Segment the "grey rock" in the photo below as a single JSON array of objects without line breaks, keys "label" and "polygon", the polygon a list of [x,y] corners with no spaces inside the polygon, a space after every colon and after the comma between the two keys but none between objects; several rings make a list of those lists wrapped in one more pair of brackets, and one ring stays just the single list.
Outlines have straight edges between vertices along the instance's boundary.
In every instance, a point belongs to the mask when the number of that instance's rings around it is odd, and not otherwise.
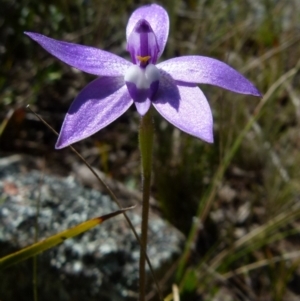
[{"label": "grey rock", "polygon": [[[119,215],[107,221],[93,229],[73,239],[68,239],[62,244],[38,256],[37,261],[37,285],[39,300],[47,301],[54,300],[60,301],[69,300],[136,300],[138,285],[138,272],[139,246],[123,216]],[[0,253],[1,257],[35,242],[37,209],[38,203],[40,207],[38,218],[38,239],[40,240],[78,224],[90,218],[104,215],[118,209],[117,205],[112,201],[110,197],[96,190],[84,188],[73,177],[61,178],[44,174],[37,170],[28,169],[22,158],[13,157],[0,159]],[[162,277],[176,257],[180,254],[184,236],[169,225],[156,214],[151,211],[149,225],[149,235],[148,254],[158,279]],[[32,258],[0,272],[0,300],[33,300],[33,287],[32,283],[33,267]],[[139,234],[141,218],[140,213],[141,206],[139,205],[127,213]]]}]

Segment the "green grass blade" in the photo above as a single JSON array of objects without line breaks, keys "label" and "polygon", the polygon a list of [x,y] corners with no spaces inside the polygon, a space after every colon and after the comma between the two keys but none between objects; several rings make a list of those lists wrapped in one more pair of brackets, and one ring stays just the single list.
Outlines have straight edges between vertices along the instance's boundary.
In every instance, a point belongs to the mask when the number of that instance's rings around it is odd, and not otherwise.
[{"label": "green grass blade", "polygon": [[63,231],[48,238],[24,248],[16,252],[1,258],[0,261],[0,269],[3,269],[32,257],[61,243],[67,239],[74,237],[100,224],[106,220],[110,218],[123,213],[127,210],[133,208],[127,208],[113,212],[109,214],[91,219],[69,229]]}]

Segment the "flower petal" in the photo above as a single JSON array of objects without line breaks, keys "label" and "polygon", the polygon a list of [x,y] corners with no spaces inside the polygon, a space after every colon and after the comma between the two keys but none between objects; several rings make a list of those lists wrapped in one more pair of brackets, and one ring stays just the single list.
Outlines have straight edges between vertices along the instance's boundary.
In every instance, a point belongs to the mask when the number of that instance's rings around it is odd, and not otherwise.
[{"label": "flower petal", "polygon": [[165,9],[161,6],[154,4],[146,5],[141,7],[134,11],[129,19],[126,30],[126,36],[128,42],[129,37],[137,23],[139,21],[144,18],[150,25],[156,37],[159,48],[158,58],[160,57],[165,47],[168,38],[169,30],[169,18],[167,13]]},{"label": "flower petal", "polygon": [[124,83],[124,79],[120,77],[101,77],[103,78],[98,78],[86,86],[75,99],[70,107],[63,123],[62,127],[56,146],[57,149],[62,148],[92,135],[100,130],[115,120],[127,110],[133,102]]},{"label": "flower petal", "polygon": [[197,137],[207,142],[212,143],[213,141],[213,120],[211,110],[206,98],[201,90],[197,86],[189,84],[184,84],[176,85],[173,79],[167,74],[162,72],[160,82],[160,86],[152,102],[154,106],[161,115],[171,123],[183,131],[189,134]]},{"label": "flower petal", "polygon": [[129,52],[131,56],[132,62],[135,64],[139,63],[143,67],[147,66],[148,63],[155,64],[157,61],[159,51],[159,47],[157,42],[156,37],[149,23],[146,20],[142,19],[137,22],[137,23],[127,40],[127,47],[126,47]]},{"label": "flower petal", "polygon": [[190,83],[211,84],[235,92],[243,94],[248,94],[256,96],[262,96],[255,86],[242,75],[238,72],[226,64],[222,62],[212,58],[201,56],[184,56],[167,60],[157,65],[158,69],[162,69],[171,75],[175,80]]},{"label": "flower petal", "polygon": [[151,103],[150,99],[146,98],[148,99],[146,99],[142,102],[135,101],[134,103],[138,112],[141,116],[144,116],[148,111],[151,105]]},{"label": "flower petal", "polygon": [[24,33],[41,45],[44,49],[57,58],[71,66],[88,73],[100,76],[119,76],[124,74],[125,72],[132,64],[124,59],[111,53],[92,47],[56,40],[37,33],[27,32]]}]

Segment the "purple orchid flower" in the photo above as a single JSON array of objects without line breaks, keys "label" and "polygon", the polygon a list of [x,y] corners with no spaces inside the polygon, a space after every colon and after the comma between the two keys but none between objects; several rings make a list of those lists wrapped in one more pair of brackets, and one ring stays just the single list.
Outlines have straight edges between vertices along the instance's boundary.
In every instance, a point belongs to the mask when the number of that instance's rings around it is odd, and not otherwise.
[{"label": "purple orchid flower", "polygon": [[105,127],[119,117],[134,103],[138,112],[142,117],[149,110],[151,103],[161,115],[171,123],[183,131],[210,143],[213,143],[213,122],[211,110],[206,98],[196,84],[211,84],[237,93],[261,96],[255,86],[239,73],[229,66],[222,62],[212,58],[201,56],[186,56],[170,59],[155,65],[162,54],[167,41],[169,30],[169,20],[167,12],[160,6],[154,4],[141,7],[133,12],[128,22],[126,30],[127,44],[127,49],[131,55],[132,63],[111,53],[91,47],[56,40],[37,33],[24,32],[55,57],[75,68],[99,77],[86,86],[74,100],[65,118],[56,146],[59,149],[90,136]]}]

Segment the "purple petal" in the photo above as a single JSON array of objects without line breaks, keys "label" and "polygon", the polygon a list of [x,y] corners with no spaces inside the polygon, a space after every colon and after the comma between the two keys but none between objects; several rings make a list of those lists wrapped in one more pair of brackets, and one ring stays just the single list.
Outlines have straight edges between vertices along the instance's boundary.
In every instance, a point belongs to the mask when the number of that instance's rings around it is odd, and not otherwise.
[{"label": "purple petal", "polygon": [[146,98],[148,99],[146,99],[142,102],[135,101],[134,103],[138,112],[141,116],[144,116],[148,111],[151,105],[151,103],[150,99]]},{"label": "purple petal", "polygon": [[139,63],[142,66],[147,66],[148,63],[155,64],[157,61],[159,50],[158,43],[157,45],[156,37],[149,23],[146,20],[142,19],[137,22],[137,23],[127,40],[127,50],[131,53],[132,62],[135,64]]},{"label": "purple petal", "polygon": [[149,88],[145,89],[146,88],[138,88],[136,85],[136,84],[130,82],[126,82],[126,87],[127,85],[128,92],[133,100],[136,102],[142,103],[143,102],[148,98],[149,92]]},{"label": "purple petal", "polygon": [[101,77],[103,78],[98,78],[85,87],[74,100],[65,118],[56,146],[57,149],[62,148],[92,135],[100,130],[115,120],[127,110],[133,102],[124,83],[124,79],[120,77]]},{"label": "purple petal", "polygon": [[133,12],[128,22],[126,30],[126,36],[128,42],[129,37],[137,23],[139,21],[144,18],[150,25],[156,37],[159,48],[158,58],[160,57],[165,47],[168,38],[169,30],[169,18],[167,13],[164,8],[160,6],[155,4],[146,5],[139,8]]},{"label": "purple petal", "polygon": [[159,89],[153,100],[153,105],[161,115],[171,123],[183,131],[189,134],[197,137],[207,142],[212,143],[213,141],[213,122],[211,110],[206,98],[202,92],[197,86],[191,85],[176,85],[172,78],[166,74],[162,73]]},{"label": "purple petal", "polygon": [[57,58],[71,66],[88,73],[100,76],[119,76],[124,74],[125,72],[132,64],[124,59],[113,54],[93,47],[85,46],[77,44],[60,41],[53,39],[37,33],[26,32],[24,33],[41,45],[44,49]]},{"label": "purple petal", "polygon": [[235,92],[243,94],[248,94],[261,97],[261,93],[257,90],[255,86],[242,75],[238,72],[226,64],[222,62],[212,58],[201,56],[184,56],[171,59],[163,62],[157,65],[158,69],[162,69],[171,75],[176,81],[180,81],[188,83],[192,83],[211,84]]}]

